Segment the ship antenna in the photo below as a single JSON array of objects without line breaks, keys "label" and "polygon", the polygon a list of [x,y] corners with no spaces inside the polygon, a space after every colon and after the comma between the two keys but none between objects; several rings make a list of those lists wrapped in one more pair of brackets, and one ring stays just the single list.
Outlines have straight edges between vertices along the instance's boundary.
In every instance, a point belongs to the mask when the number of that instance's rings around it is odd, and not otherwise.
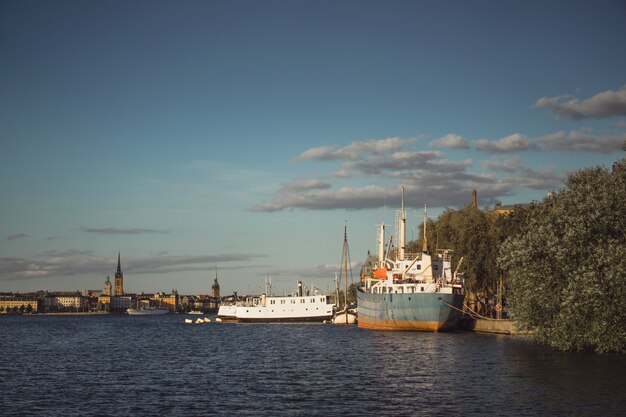
[{"label": "ship antenna", "polygon": [[424,227],[423,246],[423,252],[427,254],[428,248],[426,232],[427,234],[427,206],[425,202],[424,207],[424,222],[423,229]]}]

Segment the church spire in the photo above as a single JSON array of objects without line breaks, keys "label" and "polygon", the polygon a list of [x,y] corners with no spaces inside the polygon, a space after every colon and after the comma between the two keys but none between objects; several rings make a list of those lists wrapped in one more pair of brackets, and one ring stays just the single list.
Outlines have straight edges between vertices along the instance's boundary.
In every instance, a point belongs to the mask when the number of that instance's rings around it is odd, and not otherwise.
[{"label": "church spire", "polygon": [[124,275],[122,275],[120,259],[120,252],[118,252],[118,258],[117,269],[115,277],[118,278],[122,277]]},{"label": "church spire", "polygon": [[113,295],[119,296],[124,295],[123,286],[123,274],[121,268],[120,256],[120,252],[118,252],[118,258],[117,269],[115,275],[115,294]]}]

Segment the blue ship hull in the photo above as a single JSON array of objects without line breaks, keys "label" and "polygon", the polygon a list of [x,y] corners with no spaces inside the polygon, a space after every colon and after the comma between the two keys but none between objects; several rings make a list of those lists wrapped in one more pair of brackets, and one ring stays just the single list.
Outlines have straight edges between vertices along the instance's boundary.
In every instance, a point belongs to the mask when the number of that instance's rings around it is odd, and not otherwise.
[{"label": "blue ship hull", "polygon": [[440,331],[455,327],[460,320],[464,297],[462,294],[423,293],[385,294],[375,294],[364,292],[360,287],[357,291],[358,315],[358,326],[365,329],[380,330],[429,331]]}]

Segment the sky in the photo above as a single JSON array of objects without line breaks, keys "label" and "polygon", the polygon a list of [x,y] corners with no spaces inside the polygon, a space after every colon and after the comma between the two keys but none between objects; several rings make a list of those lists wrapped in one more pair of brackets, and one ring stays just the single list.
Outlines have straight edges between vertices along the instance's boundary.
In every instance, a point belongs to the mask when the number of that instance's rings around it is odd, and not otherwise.
[{"label": "sky", "polygon": [[114,276],[119,252],[127,292],[209,293],[216,271],[222,294],[261,294],[266,277],[272,279],[274,293],[293,292],[298,279],[325,291],[334,287],[334,277],[340,266],[345,226],[354,278],[368,250],[376,251],[376,226],[383,220],[392,232],[403,186],[408,218],[407,237],[416,239],[426,203],[429,218],[470,203],[472,190],[476,190],[481,208],[540,200],[550,191],[561,189],[567,174],[585,167],[610,164],[624,157],[622,145],[626,139],[626,3],[622,1],[306,1],[302,0],[156,1],[152,0],[70,1],[0,0],[0,292],[102,289],[106,276]]}]

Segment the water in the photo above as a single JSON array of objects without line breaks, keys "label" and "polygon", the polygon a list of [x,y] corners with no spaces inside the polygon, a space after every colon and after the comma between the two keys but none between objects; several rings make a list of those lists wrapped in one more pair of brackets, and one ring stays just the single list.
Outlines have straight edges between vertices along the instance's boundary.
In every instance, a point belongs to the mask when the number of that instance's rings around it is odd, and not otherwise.
[{"label": "water", "polygon": [[444,333],[406,333],[365,331],[353,326],[314,325],[208,324],[184,325],[184,316],[0,316],[0,416],[148,416],[248,415],[357,416],[435,416],[439,415],[516,416],[529,415],[578,416],[625,415],[626,409],[626,357],[619,355],[599,356],[558,352],[519,338],[462,332]]}]

